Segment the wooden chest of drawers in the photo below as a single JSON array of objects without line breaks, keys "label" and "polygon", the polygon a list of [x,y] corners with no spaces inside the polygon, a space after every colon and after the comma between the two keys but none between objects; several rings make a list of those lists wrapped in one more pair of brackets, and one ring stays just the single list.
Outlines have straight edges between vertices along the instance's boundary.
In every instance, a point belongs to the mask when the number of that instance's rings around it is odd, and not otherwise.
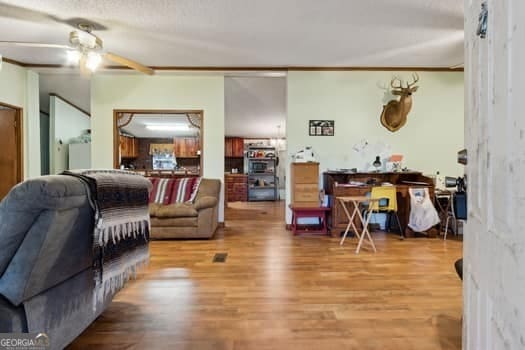
[{"label": "wooden chest of drawers", "polygon": [[319,163],[291,163],[291,202],[294,207],[319,207],[320,203],[319,198]]},{"label": "wooden chest of drawers", "polygon": [[248,193],[247,180],[248,176],[243,174],[225,174],[225,181],[226,185],[225,190],[226,190],[225,194],[226,202],[243,201],[247,201],[248,197]]}]

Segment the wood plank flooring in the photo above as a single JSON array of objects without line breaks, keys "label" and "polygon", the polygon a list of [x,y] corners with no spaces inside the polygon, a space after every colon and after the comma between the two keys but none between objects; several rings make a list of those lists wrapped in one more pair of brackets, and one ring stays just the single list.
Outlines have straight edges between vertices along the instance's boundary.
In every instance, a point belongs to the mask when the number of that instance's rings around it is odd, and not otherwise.
[{"label": "wood plank flooring", "polygon": [[[364,248],[359,255],[354,254],[356,239],[348,239],[341,248],[337,239],[317,236],[294,237],[284,229],[283,203],[233,203],[227,210],[226,228],[220,230],[214,240],[176,241],[152,241],[151,246],[151,262],[145,273],[119,293],[109,308],[71,345],[70,349],[223,349],[227,350],[262,349],[460,349],[462,309],[461,283],[455,273],[453,263],[462,255],[462,241],[420,238],[399,241],[398,236],[374,232],[373,236],[378,250],[376,254]],[[214,253],[228,253],[226,263],[212,263]]]}]

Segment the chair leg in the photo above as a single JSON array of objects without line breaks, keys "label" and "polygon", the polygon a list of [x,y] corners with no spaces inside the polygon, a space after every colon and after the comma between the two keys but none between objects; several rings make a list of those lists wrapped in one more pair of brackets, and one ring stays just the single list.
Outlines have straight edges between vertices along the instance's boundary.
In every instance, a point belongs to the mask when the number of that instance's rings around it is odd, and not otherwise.
[{"label": "chair leg", "polygon": [[444,236],[444,240],[446,240],[448,231],[449,219],[450,221],[451,216],[447,216],[445,227]]},{"label": "chair leg", "polygon": [[400,239],[404,240],[405,236],[404,235],[404,231],[401,226],[399,218],[397,212],[394,212],[396,219],[397,223],[400,233]]}]

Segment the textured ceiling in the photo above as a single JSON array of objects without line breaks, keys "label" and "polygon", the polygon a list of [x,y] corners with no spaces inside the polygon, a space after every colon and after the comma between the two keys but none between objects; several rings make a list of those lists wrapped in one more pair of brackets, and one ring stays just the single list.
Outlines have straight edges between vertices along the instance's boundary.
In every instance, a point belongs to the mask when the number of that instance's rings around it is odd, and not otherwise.
[{"label": "textured ceiling", "polygon": [[123,131],[136,137],[143,138],[167,138],[191,136],[197,136],[197,131],[193,128],[189,128],[188,131],[168,131],[150,130],[146,128],[146,125],[190,125],[185,115],[144,115],[137,114],[133,118],[130,124],[123,128]]},{"label": "textured ceiling", "polygon": [[[463,62],[463,0],[322,0],[111,0],[9,0],[0,2],[0,40],[45,42],[66,44],[70,27],[67,23],[81,22],[81,18],[95,22],[101,30],[95,32],[104,40],[105,49],[152,66],[442,66],[447,67]],[[62,50],[0,47],[0,53],[12,59],[35,63],[60,64],[65,63],[65,55]]]},{"label": "textured ceiling", "polygon": [[90,111],[90,81],[87,79],[82,77],[78,74],[47,74],[39,73],[39,80],[40,110],[47,112],[49,112],[49,94],[54,93],[71,102],[85,111]]},{"label": "textured ceiling", "polygon": [[285,133],[286,107],[286,77],[265,78],[263,77],[225,77],[225,132],[226,136],[236,136],[256,138],[284,137]]}]

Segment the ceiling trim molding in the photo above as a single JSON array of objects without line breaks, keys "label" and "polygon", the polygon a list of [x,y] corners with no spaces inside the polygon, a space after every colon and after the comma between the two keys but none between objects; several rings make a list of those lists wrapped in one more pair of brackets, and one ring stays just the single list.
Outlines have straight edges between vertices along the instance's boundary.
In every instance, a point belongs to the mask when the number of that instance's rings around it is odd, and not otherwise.
[{"label": "ceiling trim molding", "polygon": [[[379,66],[149,66],[149,68],[159,71],[419,71],[442,72],[463,72],[465,67],[425,67],[409,66],[403,67],[387,66],[383,67]],[[21,62],[4,57],[3,61],[28,68],[71,68],[71,66],[56,64],[40,64],[25,62]],[[104,66],[104,69],[133,70],[128,67],[111,65],[109,66]]]},{"label": "ceiling trim molding", "polygon": [[3,62],[9,63],[15,65],[21,66],[22,67],[26,67],[26,64],[22,62],[8,58],[8,57],[3,56],[2,59]]},{"label": "ceiling trim molding", "polygon": [[72,107],[87,115],[89,117],[91,117],[91,114],[87,111],[83,109],[77,105],[61,96],[55,93],[50,93],[49,96],[57,97],[58,98],[64,102],[68,104]]}]

